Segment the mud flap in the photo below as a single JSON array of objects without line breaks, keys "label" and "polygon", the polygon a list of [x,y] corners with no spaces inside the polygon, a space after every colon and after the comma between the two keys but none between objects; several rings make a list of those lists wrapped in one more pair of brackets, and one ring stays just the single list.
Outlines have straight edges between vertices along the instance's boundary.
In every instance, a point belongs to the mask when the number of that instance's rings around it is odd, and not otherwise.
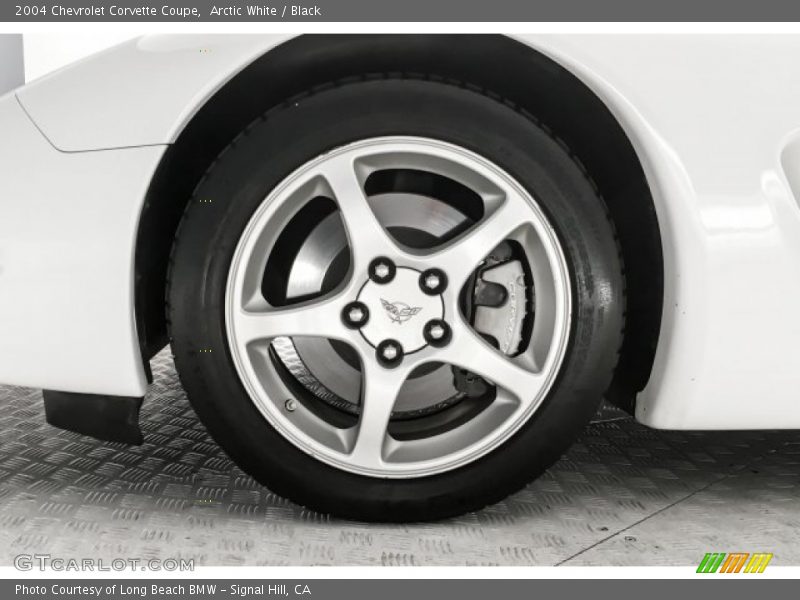
[{"label": "mud flap", "polygon": [[43,390],[43,396],[45,408],[46,420],[52,426],[103,440],[138,445],[143,444],[143,437],[139,424],[139,413],[143,398],[85,394]]}]

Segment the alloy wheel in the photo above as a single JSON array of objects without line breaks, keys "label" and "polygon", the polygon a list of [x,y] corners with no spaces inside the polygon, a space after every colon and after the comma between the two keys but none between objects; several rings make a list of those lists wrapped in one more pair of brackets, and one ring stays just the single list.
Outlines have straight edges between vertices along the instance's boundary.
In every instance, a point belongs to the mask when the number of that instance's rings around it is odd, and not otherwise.
[{"label": "alloy wheel", "polygon": [[[338,469],[373,477],[406,478],[437,474],[468,464],[499,446],[532,417],[551,387],[565,355],[571,316],[571,292],[568,267],[559,240],[533,196],[499,166],[456,145],[426,138],[380,137],[360,141],[335,149],[302,165],[271,192],[252,217],[239,242],[231,264],[225,300],[226,330],[233,363],[249,396],[267,421],[297,448]],[[444,183],[419,190],[375,184],[397,173]],[[475,200],[468,211],[461,200],[468,195]],[[306,209],[313,204],[331,206],[328,210]],[[460,193],[435,193],[446,188]]]}]

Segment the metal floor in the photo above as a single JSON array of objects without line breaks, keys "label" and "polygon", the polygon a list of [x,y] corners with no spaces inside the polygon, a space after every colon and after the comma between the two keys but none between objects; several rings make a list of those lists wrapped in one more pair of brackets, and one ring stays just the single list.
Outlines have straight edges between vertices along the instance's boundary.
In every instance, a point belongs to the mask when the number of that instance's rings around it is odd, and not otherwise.
[{"label": "metal floor", "polygon": [[137,448],[97,441],[47,426],[39,390],[0,386],[0,564],[9,565],[16,554],[44,552],[64,558],[87,557],[193,558],[201,566],[234,565],[696,565],[706,551],[774,552],[773,565],[800,565],[800,432],[682,433],[652,431],[610,411],[604,411],[566,456],[543,477],[506,501],[480,512],[438,524],[381,526],[339,521],[307,511],[267,491],[234,466],[197,421],[179,385],[169,355],[163,353],[153,362],[155,381],[141,411],[146,444]]}]

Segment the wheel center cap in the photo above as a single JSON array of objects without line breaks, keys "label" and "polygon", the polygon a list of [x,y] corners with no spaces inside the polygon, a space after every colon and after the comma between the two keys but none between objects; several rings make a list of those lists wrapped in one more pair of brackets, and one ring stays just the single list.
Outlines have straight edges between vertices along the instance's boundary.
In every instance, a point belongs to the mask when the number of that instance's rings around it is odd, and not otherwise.
[{"label": "wheel center cap", "polygon": [[419,350],[427,345],[423,332],[425,324],[431,319],[444,319],[444,303],[441,295],[428,295],[421,290],[419,284],[420,271],[405,267],[398,267],[394,278],[389,283],[377,283],[369,279],[362,287],[357,299],[368,307],[370,318],[368,323],[361,328],[362,335],[372,346],[377,347],[383,340],[394,339],[402,345],[404,353],[408,354]]}]

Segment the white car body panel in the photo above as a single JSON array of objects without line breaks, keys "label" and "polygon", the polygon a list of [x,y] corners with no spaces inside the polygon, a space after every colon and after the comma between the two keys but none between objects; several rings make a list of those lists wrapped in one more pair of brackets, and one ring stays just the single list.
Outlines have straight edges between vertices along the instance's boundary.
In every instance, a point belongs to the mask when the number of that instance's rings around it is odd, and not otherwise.
[{"label": "white car body panel", "polygon": [[[651,379],[637,401],[637,419],[654,427],[683,429],[800,428],[800,405],[794,401],[800,382],[800,313],[794,309],[800,290],[800,210],[795,192],[800,184],[800,36],[647,36],[557,35],[518,38],[570,69],[604,100],[632,140],[651,185],[664,243],[665,297],[661,336]],[[125,43],[18,89],[19,100],[51,145],[34,129],[11,96],[0,101],[0,130],[13,132],[0,141],[0,347],[0,382],[61,390],[134,396],[146,389],[133,318],[133,256],[138,219],[147,186],[165,146],[173,141],[206,99],[255,58],[284,40],[283,36],[192,36],[152,36]],[[52,289],[70,290],[52,307]]]},{"label": "white car body panel", "polygon": [[45,76],[18,91],[18,96],[26,109],[54,146],[68,152],[135,146],[157,145],[172,142],[204,102],[241,69],[289,36],[214,35],[155,35],[128,41]]},{"label": "white car body panel", "polygon": [[653,192],[664,246],[665,296],[660,338],[650,382],[637,399],[636,419],[659,428],[728,429],[800,427],[800,406],[796,401],[800,375],[800,315],[795,306],[800,294],[800,212],[789,178],[798,181],[800,162],[796,149],[800,124],[800,36],[664,36],[585,36],[548,39],[540,48],[578,75],[605,101],[627,132],[641,160]]},{"label": "white car body panel", "polygon": [[98,152],[64,153],[55,149],[27,117],[13,94],[0,100],[0,235],[0,382],[67,391],[141,397],[147,386],[133,313],[133,249],[141,205],[151,176],[167,146],[163,145]]}]

